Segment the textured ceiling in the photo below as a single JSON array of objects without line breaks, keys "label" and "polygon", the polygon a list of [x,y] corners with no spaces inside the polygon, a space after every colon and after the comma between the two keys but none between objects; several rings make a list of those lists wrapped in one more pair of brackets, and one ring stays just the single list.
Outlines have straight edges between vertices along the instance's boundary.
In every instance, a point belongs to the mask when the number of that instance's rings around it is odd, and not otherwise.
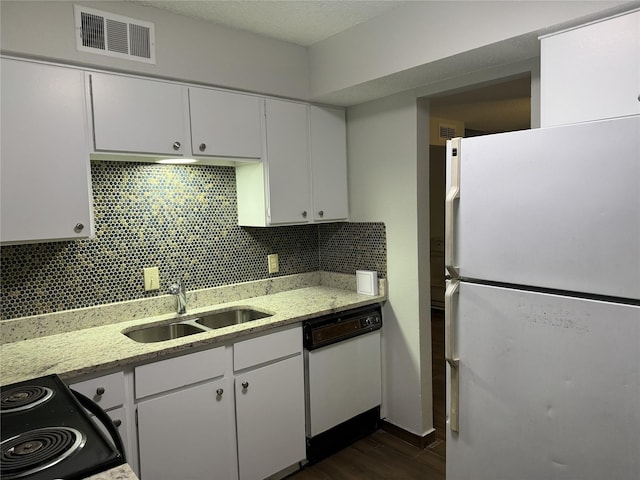
[{"label": "textured ceiling", "polygon": [[356,25],[365,22],[394,8],[412,2],[397,0],[388,1],[348,0],[335,0],[277,1],[265,0],[219,1],[203,0],[195,1],[127,0],[133,2],[166,10],[170,12],[200,19],[206,21],[239,29],[304,46],[309,46]]}]

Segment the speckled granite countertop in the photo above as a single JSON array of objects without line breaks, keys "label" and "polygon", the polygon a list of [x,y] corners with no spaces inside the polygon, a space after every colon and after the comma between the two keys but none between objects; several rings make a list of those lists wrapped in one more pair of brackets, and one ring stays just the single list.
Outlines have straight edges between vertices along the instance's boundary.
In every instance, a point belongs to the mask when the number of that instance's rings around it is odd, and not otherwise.
[{"label": "speckled granite countertop", "polygon": [[113,468],[105,472],[94,475],[86,478],[85,480],[139,480],[128,464],[125,464],[118,467]]},{"label": "speckled granite countertop", "polygon": [[350,279],[344,284],[337,283],[333,281],[322,281],[325,285],[314,285],[282,291],[231,301],[225,301],[189,309],[188,313],[177,318],[187,320],[211,311],[224,310],[236,307],[245,307],[273,314],[269,317],[238,325],[230,326],[177,339],[154,343],[137,343],[121,333],[145,325],[162,324],[176,318],[175,312],[137,318],[134,314],[131,320],[123,321],[15,341],[0,346],[0,383],[4,385],[55,373],[66,379],[115,369],[196,349],[230,342],[242,336],[296,323],[313,317],[379,302],[386,300],[386,285],[381,281],[382,288],[377,296],[360,295],[349,289]]}]

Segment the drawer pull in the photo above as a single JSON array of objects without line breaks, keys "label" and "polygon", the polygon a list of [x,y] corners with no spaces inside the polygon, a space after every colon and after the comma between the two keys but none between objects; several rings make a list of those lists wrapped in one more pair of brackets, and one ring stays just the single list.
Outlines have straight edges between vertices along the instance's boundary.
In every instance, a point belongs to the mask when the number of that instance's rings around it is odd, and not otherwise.
[{"label": "drawer pull", "polygon": [[119,428],[122,424],[122,420],[118,419],[115,419],[113,422],[114,425]]},{"label": "drawer pull", "polygon": [[96,395],[99,396],[100,396],[104,395],[105,391],[106,391],[104,387],[98,387],[96,390]]},{"label": "drawer pull", "polygon": [[249,386],[249,382],[242,382],[242,386],[243,390],[247,390]]}]

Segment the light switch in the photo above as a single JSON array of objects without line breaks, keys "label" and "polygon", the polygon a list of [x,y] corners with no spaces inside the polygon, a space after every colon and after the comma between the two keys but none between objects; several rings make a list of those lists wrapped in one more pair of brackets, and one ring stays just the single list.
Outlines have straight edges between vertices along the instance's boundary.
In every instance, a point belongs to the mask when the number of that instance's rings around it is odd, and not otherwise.
[{"label": "light switch", "polygon": [[268,273],[278,273],[279,271],[279,265],[278,254],[271,254],[269,255],[268,256]]},{"label": "light switch", "polygon": [[160,288],[159,275],[159,271],[158,267],[149,267],[143,269],[144,275],[144,287],[145,291],[157,290]]}]

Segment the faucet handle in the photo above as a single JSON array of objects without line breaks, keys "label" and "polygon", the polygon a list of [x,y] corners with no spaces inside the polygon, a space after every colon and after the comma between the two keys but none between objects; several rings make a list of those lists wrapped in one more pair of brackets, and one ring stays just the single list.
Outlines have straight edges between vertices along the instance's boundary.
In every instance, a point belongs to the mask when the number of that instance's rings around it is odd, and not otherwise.
[{"label": "faucet handle", "polygon": [[179,294],[183,288],[181,282],[177,283],[175,283],[169,286],[169,293],[175,295]]}]

